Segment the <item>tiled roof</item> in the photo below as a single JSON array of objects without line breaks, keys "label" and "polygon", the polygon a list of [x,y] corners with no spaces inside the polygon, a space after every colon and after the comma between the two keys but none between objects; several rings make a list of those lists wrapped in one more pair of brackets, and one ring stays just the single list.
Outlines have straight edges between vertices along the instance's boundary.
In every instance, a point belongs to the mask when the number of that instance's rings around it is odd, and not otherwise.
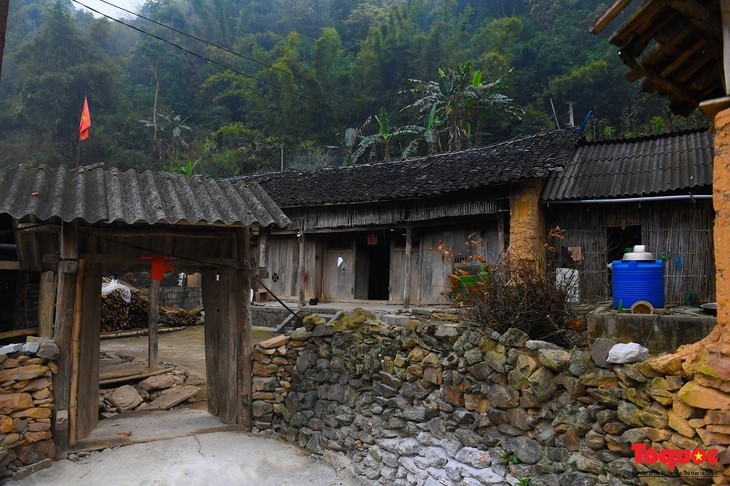
[{"label": "tiled roof", "polygon": [[551,170],[564,165],[570,160],[582,135],[569,129],[563,129],[517,138],[488,146],[399,161],[342,167],[328,167],[310,170],[290,170],[247,177],[243,180],[258,182],[282,208],[326,204],[361,203],[402,199],[419,199],[468,189],[481,188],[538,177],[547,177]]},{"label": "tiled roof", "polygon": [[706,190],[712,185],[713,135],[706,130],[697,130],[667,135],[624,140],[587,143],[579,147],[572,160],[563,171],[552,173],[542,193],[542,200],[549,201],[576,199],[594,199],[653,195],[681,191],[693,192],[702,189]]},{"label": "tiled roof", "polygon": [[57,217],[64,221],[80,220],[90,223],[104,222],[188,224],[253,224],[286,226],[291,223],[278,206],[257,184],[186,177],[169,173],[148,171],[141,173],[131,170],[125,172],[115,169],[71,169],[64,166],[56,168],[21,166],[0,170],[0,214],[8,214],[17,219],[31,215],[43,220]]}]

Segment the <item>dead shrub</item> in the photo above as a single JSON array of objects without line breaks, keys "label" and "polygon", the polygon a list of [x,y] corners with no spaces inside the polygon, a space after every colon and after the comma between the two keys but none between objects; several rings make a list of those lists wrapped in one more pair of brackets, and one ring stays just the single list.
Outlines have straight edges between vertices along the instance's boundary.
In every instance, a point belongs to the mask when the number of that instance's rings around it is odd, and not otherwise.
[{"label": "dead shrub", "polygon": [[517,270],[506,263],[494,267],[487,275],[482,274],[474,281],[454,289],[452,295],[466,320],[495,330],[501,334],[511,328],[516,328],[526,333],[531,339],[548,341],[567,348],[576,343],[578,338],[573,330],[567,327],[566,319],[573,316],[569,298],[569,285],[556,283],[554,274],[544,275],[534,271]]}]

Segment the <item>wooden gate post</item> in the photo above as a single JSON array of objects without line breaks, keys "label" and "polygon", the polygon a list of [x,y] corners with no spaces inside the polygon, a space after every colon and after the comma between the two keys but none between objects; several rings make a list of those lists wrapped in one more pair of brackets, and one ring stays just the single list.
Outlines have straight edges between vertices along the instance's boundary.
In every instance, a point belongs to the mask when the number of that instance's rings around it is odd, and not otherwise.
[{"label": "wooden gate post", "polygon": [[240,358],[239,374],[240,378],[239,382],[240,404],[239,427],[246,431],[251,431],[252,427],[252,360],[253,342],[250,306],[250,275],[257,270],[251,263],[250,235],[249,228],[237,229],[237,243],[240,249],[239,258],[240,267],[235,273],[236,278],[234,286],[238,289],[237,326],[240,332],[240,344],[239,348]]},{"label": "wooden gate post", "polygon": [[60,261],[58,267],[58,281],[54,327],[54,337],[60,351],[60,357],[58,363],[58,372],[53,378],[53,385],[56,404],[53,436],[60,456],[68,449],[69,432],[68,415],[71,382],[72,342],[76,280],[76,275],[78,268],[78,235],[76,223],[64,223],[60,239]]}]

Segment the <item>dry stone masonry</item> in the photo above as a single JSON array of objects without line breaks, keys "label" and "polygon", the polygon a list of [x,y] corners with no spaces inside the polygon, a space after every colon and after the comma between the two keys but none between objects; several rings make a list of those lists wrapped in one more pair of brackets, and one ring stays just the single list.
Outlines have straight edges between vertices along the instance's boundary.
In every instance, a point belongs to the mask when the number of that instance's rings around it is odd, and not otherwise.
[{"label": "dry stone masonry", "polygon": [[659,359],[637,364],[612,366],[605,361],[612,342],[599,338],[591,349],[566,350],[546,342],[529,340],[525,333],[512,329],[501,335],[466,324],[442,324],[410,321],[403,327],[393,327],[376,320],[373,315],[358,309],[330,325],[318,316],[307,316],[304,327],[260,343],[254,350],[254,421],[257,431],[280,436],[375,483],[432,485],[531,484],[535,485],[726,484],[730,481],[730,380],[726,356],[707,356],[702,372],[689,377],[677,359]]},{"label": "dry stone masonry", "polygon": [[0,478],[6,477],[20,470],[31,470],[39,464],[49,464],[57,455],[51,432],[51,418],[54,405],[52,385],[52,374],[57,372],[56,362],[59,356],[59,348],[52,340],[44,338],[36,339],[28,342],[8,345],[0,347]]}]

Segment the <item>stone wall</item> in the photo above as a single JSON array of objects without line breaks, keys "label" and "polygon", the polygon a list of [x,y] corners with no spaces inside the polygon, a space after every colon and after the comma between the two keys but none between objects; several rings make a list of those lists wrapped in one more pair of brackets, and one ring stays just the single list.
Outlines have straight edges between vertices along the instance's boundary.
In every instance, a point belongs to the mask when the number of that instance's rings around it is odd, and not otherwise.
[{"label": "stone wall", "polygon": [[160,304],[169,307],[180,308],[188,310],[202,307],[202,291],[201,287],[160,287]]},{"label": "stone wall", "polygon": [[[728,382],[711,376],[719,361],[707,364],[707,374],[688,380],[679,361],[668,359],[614,367],[605,363],[612,343],[599,338],[590,350],[564,350],[546,342],[528,340],[526,335],[514,329],[500,335],[461,326],[410,321],[402,329],[385,325],[359,309],[330,326],[315,315],[304,319],[307,326],[260,343],[254,350],[254,423],[256,430],[279,436],[340,465],[348,465],[359,477],[384,484],[579,484],[712,484],[726,484],[730,478],[730,399]],[[674,451],[710,452],[709,459],[677,460],[671,469],[667,466]],[[643,444],[647,450],[632,450],[632,444]],[[661,477],[638,477],[642,474],[665,474]]]},{"label": "stone wall", "polygon": [[42,464],[49,465],[56,455],[56,451],[51,432],[51,419],[54,402],[52,390],[52,373],[58,372],[55,362],[59,356],[58,346],[50,339],[43,338],[25,343],[7,345],[0,348],[0,479],[14,474],[17,479],[23,471],[31,472]]}]

